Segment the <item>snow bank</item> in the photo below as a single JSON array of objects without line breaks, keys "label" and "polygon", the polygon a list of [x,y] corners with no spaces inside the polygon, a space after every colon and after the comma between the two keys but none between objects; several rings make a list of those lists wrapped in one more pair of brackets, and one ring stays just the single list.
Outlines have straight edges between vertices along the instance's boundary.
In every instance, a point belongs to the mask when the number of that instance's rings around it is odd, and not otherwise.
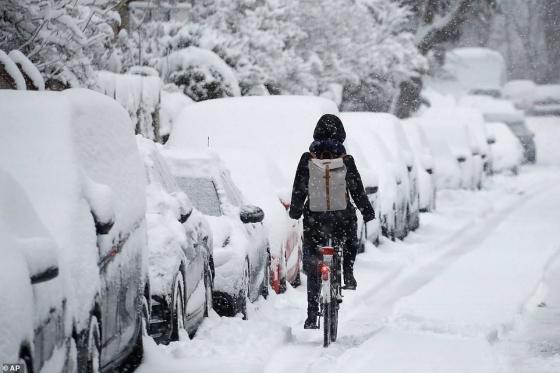
[{"label": "snow bank", "polygon": [[168,77],[171,72],[184,69],[191,67],[197,67],[202,69],[209,80],[214,80],[212,70],[216,71],[223,79],[225,84],[231,89],[234,96],[241,96],[241,91],[239,86],[239,82],[233,69],[215,53],[209,50],[191,46],[184,49],[179,50],[172,53],[166,57],[162,58],[160,68],[163,76]]},{"label": "snow bank", "polygon": [[8,55],[15,63],[20,65],[23,71],[32,81],[34,86],[39,90],[45,90],[45,85],[44,80],[42,76],[36,66],[22,53],[18,50],[12,50]]},{"label": "snow bank", "polygon": [[431,331],[468,337],[482,337],[492,341],[511,328],[516,318],[521,312],[536,290],[548,265],[559,251],[560,234],[556,228],[560,217],[560,194],[546,192],[552,190],[548,187],[537,191],[520,203],[516,203],[516,210],[504,216],[491,231],[492,233],[474,249],[446,268],[441,274],[415,293],[398,301],[392,318],[395,323],[403,327]]},{"label": "snow bank", "polygon": [[307,151],[312,140],[313,131],[318,120],[324,113],[338,113],[337,107],[333,102],[322,98],[299,96],[275,96],[228,98],[204,101],[186,107],[177,118],[168,143],[169,148],[186,149],[190,147],[214,149],[219,152],[221,148],[229,148],[233,144],[241,144],[249,149],[265,154],[277,165],[279,172],[275,174],[272,181],[281,195],[287,190],[291,191],[293,176],[302,153]]},{"label": "snow bank", "polygon": [[118,101],[128,112],[136,132],[141,134],[150,139],[159,139],[160,134],[156,132],[154,120],[154,115],[159,111],[162,82],[160,78],[156,76],[144,76],[132,74],[117,74],[107,71],[99,71],[97,77],[97,87],[100,92]]},{"label": "snow bank", "polygon": [[16,85],[16,90],[25,90],[27,89],[24,77],[14,61],[7,55],[4,51],[0,50],[0,63],[6,71],[9,76],[13,79]]}]

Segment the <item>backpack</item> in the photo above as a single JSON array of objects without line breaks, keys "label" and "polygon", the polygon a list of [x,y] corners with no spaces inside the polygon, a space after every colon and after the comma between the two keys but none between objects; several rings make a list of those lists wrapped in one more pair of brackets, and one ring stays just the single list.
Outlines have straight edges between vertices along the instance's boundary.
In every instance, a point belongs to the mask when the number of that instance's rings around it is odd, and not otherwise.
[{"label": "backpack", "polygon": [[347,193],[346,176],[347,170],[343,158],[323,159],[312,158],[309,162],[308,166],[309,170],[309,180],[308,189],[309,207],[310,211],[317,212],[321,212],[345,210],[347,207]]}]

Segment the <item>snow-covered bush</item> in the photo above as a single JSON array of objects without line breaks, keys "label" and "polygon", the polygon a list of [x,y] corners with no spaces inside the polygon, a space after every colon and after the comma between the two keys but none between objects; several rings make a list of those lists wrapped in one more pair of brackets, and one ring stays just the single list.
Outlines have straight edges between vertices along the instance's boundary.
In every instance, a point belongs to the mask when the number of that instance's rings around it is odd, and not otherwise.
[{"label": "snow-covered bush", "polygon": [[238,81],[235,72],[218,55],[211,51],[191,46],[181,50],[174,52],[161,61],[161,69],[166,81],[173,83],[182,89],[185,94],[195,101],[200,101],[210,99],[237,96],[241,94]]}]

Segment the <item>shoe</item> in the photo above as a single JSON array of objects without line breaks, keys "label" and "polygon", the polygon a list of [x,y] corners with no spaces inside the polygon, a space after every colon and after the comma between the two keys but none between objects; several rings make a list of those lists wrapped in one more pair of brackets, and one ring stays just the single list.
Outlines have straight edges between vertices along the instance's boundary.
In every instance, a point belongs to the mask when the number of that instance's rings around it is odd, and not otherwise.
[{"label": "shoe", "polygon": [[318,329],[317,320],[317,319],[316,315],[308,315],[307,319],[305,321],[304,325],[304,329]]},{"label": "shoe", "polygon": [[346,273],[345,271],[344,276],[344,284],[343,289],[348,290],[355,290],[357,286],[357,283],[353,275],[354,274],[350,272]]}]

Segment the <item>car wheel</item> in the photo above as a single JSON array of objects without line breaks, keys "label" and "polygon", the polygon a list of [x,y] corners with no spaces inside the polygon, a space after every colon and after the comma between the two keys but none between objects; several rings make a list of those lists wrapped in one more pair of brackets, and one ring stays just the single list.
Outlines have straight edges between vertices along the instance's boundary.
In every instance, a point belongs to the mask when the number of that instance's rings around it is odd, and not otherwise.
[{"label": "car wheel", "polygon": [[173,291],[172,308],[172,327],[171,340],[175,341],[179,340],[180,331],[185,330],[184,319],[185,302],[184,293],[184,282],[182,273],[178,272],[176,279],[174,283]]},{"label": "car wheel", "polygon": [[85,372],[90,373],[98,373],[100,367],[101,345],[101,336],[99,324],[98,320],[96,316],[92,316],[90,320],[90,324],[88,329],[87,348],[87,353],[86,368]]},{"label": "car wheel", "polygon": [[249,262],[246,258],[246,264],[243,272],[242,285],[241,291],[239,297],[239,305],[240,311],[243,316],[243,320],[248,320],[248,300],[250,295],[249,286],[250,283],[249,278]]},{"label": "car wheel", "polygon": [[210,312],[213,308],[213,280],[211,272],[211,266],[208,260],[206,266],[204,273],[205,291],[205,304],[204,317],[208,317]]},{"label": "car wheel", "polygon": [[266,264],[264,269],[264,273],[263,280],[261,284],[261,288],[260,295],[266,300],[269,294],[269,290],[270,274],[271,273],[270,268],[272,264],[270,253],[267,250],[267,257]]}]

